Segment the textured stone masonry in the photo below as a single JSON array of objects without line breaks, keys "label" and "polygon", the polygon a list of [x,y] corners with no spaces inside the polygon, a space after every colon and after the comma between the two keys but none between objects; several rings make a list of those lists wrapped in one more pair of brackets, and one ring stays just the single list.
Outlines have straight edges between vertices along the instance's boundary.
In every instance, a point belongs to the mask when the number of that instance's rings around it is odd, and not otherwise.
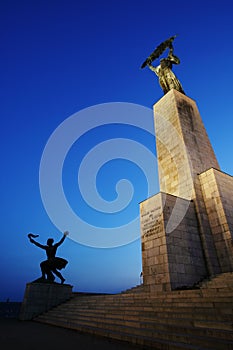
[{"label": "textured stone masonry", "polygon": [[205,204],[209,222],[211,227],[211,231],[214,239],[219,263],[221,268],[221,272],[228,272],[233,271],[233,205],[233,183],[233,177],[216,169],[212,168],[199,175]]},{"label": "textured stone masonry", "polygon": [[55,283],[39,283],[33,282],[31,283],[27,283],[25,290],[24,297],[19,315],[19,320],[30,320],[36,316],[51,309],[51,308],[60,304],[70,299],[72,295],[72,286],[67,284],[63,284],[63,285]]},{"label": "textured stone masonry", "polygon": [[233,184],[232,177],[221,171],[197,107],[194,100],[175,90],[171,90],[154,105],[154,119],[160,188],[160,193],[140,203],[143,276],[145,286],[151,290],[167,290],[191,286],[208,276],[214,276],[222,272],[233,271],[233,251],[232,247],[233,229]]},{"label": "textured stone masonry", "polygon": [[[167,291],[184,286],[192,287],[196,282],[204,278],[207,273],[205,266],[203,251],[198,229],[197,219],[196,217],[194,203],[165,193],[160,193],[151,197],[140,204],[141,228],[143,271],[144,278],[143,282],[149,291]],[[169,221],[174,215],[175,228],[169,231]]]}]

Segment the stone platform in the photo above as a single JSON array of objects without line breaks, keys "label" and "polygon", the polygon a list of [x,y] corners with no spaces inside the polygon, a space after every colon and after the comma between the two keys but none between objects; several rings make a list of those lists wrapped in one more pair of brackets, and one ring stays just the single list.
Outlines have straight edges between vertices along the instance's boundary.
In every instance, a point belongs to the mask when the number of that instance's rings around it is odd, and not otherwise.
[{"label": "stone platform", "polygon": [[90,334],[118,340],[142,346],[142,349],[173,350],[233,350],[233,273],[224,273],[208,281],[203,281],[200,286],[194,289],[151,293],[145,290],[143,285],[138,286],[119,294],[111,295],[76,295],[68,301],[34,318],[35,322],[52,325]]},{"label": "stone platform", "polygon": [[22,302],[20,311],[19,316],[19,320],[31,320],[36,316],[51,309],[56,306],[68,300],[72,297],[72,286],[67,284],[60,284],[53,282],[40,282],[40,280],[35,282],[27,283],[26,285],[23,302]]}]

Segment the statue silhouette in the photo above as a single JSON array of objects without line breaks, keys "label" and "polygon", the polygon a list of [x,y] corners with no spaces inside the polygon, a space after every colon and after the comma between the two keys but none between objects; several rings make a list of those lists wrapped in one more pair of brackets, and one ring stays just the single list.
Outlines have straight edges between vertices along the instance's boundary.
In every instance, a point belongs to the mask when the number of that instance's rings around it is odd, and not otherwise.
[{"label": "statue silhouette", "polygon": [[63,236],[60,241],[54,244],[53,245],[54,241],[51,237],[47,241],[47,245],[43,245],[37,242],[32,238],[36,238],[40,235],[35,235],[31,233],[28,234],[28,237],[31,243],[35,244],[38,247],[45,250],[47,256],[47,260],[41,262],[40,265],[41,270],[42,274],[42,279],[46,280],[53,282],[55,279],[54,274],[61,280],[61,284],[63,284],[65,280],[61,273],[57,270],[60,270],[66,266],[68,262],[67,260],[59,257],[56,257],[56,252],[58,247],[63,243],[65,239],[68,234],[68,230],[64,232]]}]

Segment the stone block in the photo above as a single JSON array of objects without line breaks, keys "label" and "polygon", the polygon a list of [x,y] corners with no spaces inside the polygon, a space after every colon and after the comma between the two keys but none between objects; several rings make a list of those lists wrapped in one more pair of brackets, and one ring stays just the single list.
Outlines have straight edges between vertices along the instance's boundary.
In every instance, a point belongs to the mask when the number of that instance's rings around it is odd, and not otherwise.
[{"label": "stone block", "polygon": [[[160,193],[140,203],[141,233],[141,238],[144,248],[148,253],[143,255],[143,268],[144,284],[147,285],[165,283],[168,289],[173,289],[182,286],[191,286],[206,276],[207,272],[205,266],[204,257],[198,227],[194,204],[193,202],[182,199],[177,200],[175,196],[163,193]],[[174,211],[176,225],[171,232],[167,232],[168,224],[172,217]],[[147,244],[147,240],[153,241],[153,249],[151,244]],[[150,267],[146,271],[145,267]],[[185,274],[188,270],[189,275]]]},{"label": "stone block", "polygon": [[222,272],[229,272],[233,270],[233,217],[232,213],[233,203],[233,177],[217,169],[211,168],[199,175],[203,197],[212,234],[214,241],[220,267]]},{"label": "stone block", "polygon": [[72,286],[67,284],[61,284],[45,282],[33,282],[31,283],[27,283],[26,285],[23,302],[22,301],[19,317],[20,320],[30,320],[42,313],[47,311],[56,306],[68,300],[72,297]]}]

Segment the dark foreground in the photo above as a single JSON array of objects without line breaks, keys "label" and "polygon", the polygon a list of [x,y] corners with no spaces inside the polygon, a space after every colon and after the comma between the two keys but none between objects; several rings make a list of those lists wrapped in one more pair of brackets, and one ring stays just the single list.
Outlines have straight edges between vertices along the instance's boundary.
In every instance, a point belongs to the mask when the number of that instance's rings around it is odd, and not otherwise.
[{"label": "dark foreground", "polygon": [[53,349],[58,350],[72,349],[85,350],[95,350],[99,349],[104,350],[130,350],[143,349],[135,345],[108,339],[96,336],[85,334],[71,330],[43,324],[32,321],[21,321],[15,318],[0,318],[0,349],[3,350],[15,349],[34,350],[49,350]]}]

